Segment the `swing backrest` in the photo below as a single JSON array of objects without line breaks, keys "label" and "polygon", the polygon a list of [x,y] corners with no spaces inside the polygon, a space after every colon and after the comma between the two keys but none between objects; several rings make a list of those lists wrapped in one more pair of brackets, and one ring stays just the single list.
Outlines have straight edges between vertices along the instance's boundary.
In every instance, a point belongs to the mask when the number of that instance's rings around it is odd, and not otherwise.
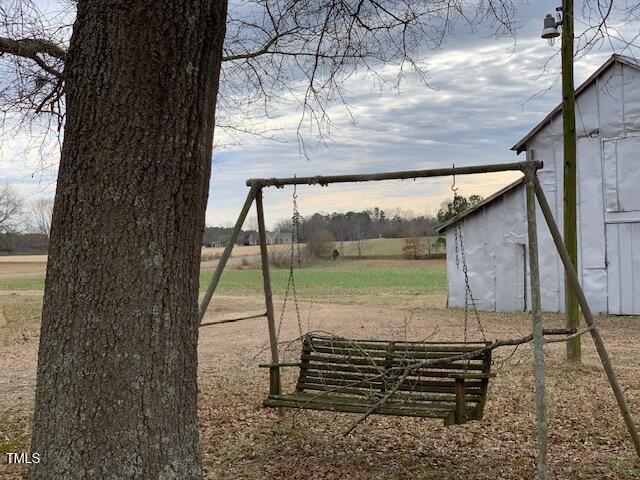
[{"label": "swing backrest", "polygon": [[472,352],[485,346],[487,342],[413,342],[365,340],[356,340],[309,334],[304,339],[300,367],[300,373],[296,388],[297,392],[317,392],[323,394],[368,398],[380,398],[391,389],[397,388],[391,399],[411,404],[438,404],[446,411],[456,405],[456,385],[460,380],[464,380],[464,396],[467,407],[471,407],[469,418],[481,418],[486,396],[491,364],[491,349],[464,360],[451,360],[414,370],[395,388],[407,365],[412,365],[423,360],[440,359]]}]

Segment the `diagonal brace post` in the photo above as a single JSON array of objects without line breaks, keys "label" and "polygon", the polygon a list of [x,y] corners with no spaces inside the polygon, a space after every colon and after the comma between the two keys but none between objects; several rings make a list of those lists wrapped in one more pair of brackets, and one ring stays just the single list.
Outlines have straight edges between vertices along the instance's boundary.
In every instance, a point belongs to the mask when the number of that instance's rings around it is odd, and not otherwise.
[{"label": "diagonal brace post", "polygon": [[242,209],[239,215],[231,235],[219,260],[217,266],[211,279],[202,301],[200,304],[198,313],[199,317],[199,324],[201,323],[213,295],[216,289],[223,271],[232,252],[234,246],[251,206],[255,199],[257,188],[251,188],[248,194]]}]

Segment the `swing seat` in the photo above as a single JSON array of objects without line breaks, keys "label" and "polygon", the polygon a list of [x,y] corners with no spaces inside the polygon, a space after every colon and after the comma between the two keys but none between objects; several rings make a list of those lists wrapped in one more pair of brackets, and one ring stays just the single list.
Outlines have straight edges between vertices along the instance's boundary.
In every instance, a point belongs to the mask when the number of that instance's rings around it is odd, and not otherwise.
[{"label": "swing seat", "polygon": [[[426,360],[443,358],[473,352],[491,342],[450,342],[452,343],[357,340],[309,334],[304,337],[300,363],[260,365],[269,368],[277,368],[285,366],[297,366],[300,370],[295,392],[288,394],[271,394],[264,402],[265,407],[280,407],[354,413],[420,417],[443,418],[445,425],[458,424],[482,418],[487,392],[489,378],[496,375],[490,372],[492,351],[488,350],[463,360],[455,360],[422,367],[410,373],[400,382],[400,378],[408,366]],[[388,394],[386,401],[380,402]]]}]

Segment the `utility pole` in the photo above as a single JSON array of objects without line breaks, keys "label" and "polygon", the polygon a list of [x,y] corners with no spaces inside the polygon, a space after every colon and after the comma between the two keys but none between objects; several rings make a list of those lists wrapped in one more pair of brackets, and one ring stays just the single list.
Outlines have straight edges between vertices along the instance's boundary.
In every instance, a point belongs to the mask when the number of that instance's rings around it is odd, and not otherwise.
[{"label": "utility pole", "polygon": [[[574,67],[574,0],[563,0],[562,15],[561,59],[562,67],[563,124],[564,166],[564,241],[576,271],[578,271],[577,222],[577,150],[575,108]],[[580,325],[578,298],[565,274],[565,303],[566,327],[579,329]],[[580,335],[566,342],[566,356],[569,361],[581,362],[581,344]]]},{"label": "utility pole", "polygon": [[[563,200],[564,222],[564,241],[573,266],[578,272],[577,221],[577,151],[575,109],[574,66],[574,0],[563,0],[562,7],[555,9],[562,12],[562,18],[557,23],[551,15],[546,17],[542,38],[546,38],[552,43],[554,38],[560,35],[556,28],[561,25],[561,65],[562,87],[563,141],[563,173],[564,195]],[[577,297],[565,274],[565,302],[566,328],[580,329],[580,311]],[[572,361],[581,362],[581,340],[579,336],[566,341],[566,359]]]}]

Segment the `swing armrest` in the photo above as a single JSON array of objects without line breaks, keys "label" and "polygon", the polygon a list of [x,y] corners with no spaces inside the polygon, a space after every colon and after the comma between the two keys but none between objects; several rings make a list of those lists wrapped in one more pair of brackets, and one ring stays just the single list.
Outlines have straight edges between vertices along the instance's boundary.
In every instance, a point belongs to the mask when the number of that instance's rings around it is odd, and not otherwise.
[{"label": "swing armrest", "polygon": [[490,372],[492,373],[453,373],[449,375],[451,378],[458,379],[487,379],[496,377],[496,373]]},{"label": "swing armrest", "polygon": [[302,364],[298,362],[296,363],[262,363],[258,365],[261,368],[271,368],[290,367],[300,367]]}]

